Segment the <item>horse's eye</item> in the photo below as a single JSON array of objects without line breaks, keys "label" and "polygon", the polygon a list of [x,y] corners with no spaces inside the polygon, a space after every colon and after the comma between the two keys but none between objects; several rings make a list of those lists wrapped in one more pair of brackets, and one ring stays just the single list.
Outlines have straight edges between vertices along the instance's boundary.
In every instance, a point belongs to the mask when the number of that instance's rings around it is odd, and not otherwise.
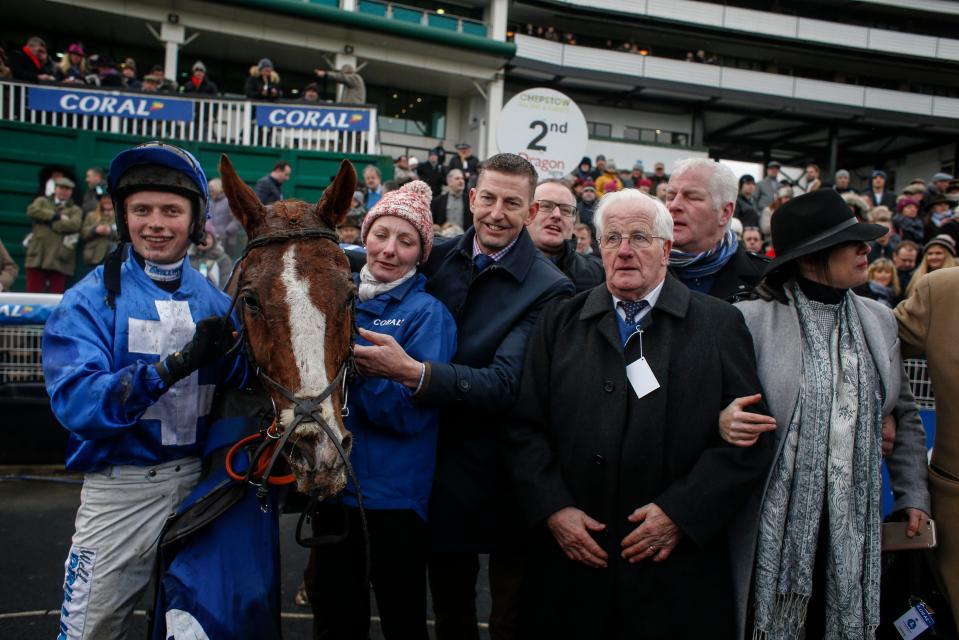
[{"label": "horse's eye", "polygon": [[242,300],[245,307],[249,310],[251,314],[255,315],[259,313],[260,309],[258,300],[254,294],[250,293],[243,293],[242,296]]}]

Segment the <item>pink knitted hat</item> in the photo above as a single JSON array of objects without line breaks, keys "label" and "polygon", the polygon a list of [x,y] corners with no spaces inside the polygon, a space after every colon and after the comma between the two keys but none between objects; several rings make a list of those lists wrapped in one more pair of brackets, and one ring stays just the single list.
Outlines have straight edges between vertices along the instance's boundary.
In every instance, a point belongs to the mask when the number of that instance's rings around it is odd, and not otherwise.
[{"label": "pink knitted hat", "polygon": [[361,233],[361,240],[365,243],[372,224],[377,218],[385,216],[396,216],[412,224],[419,234],[422,242],[423,251],[419,263],[425,263],[431,251],[433,244],[433,223],[430,204],[433,197],[431,188],[424,181],[416,180],[403,185],[400,189],[386,193],[368,212],[362,224]]}]

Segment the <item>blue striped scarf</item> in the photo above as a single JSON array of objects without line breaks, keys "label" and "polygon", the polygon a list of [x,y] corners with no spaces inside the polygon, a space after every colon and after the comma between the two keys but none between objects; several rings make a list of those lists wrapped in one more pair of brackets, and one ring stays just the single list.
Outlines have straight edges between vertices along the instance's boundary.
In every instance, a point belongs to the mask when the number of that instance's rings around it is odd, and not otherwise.
[{"label": "blue striped scarf", "polygon": [[727,264],[737,252],[739,242],[737,236],[732,230],[728,229],[719,245],[705,252],[699,253],[686,253],[675,249],[670,252],[670,266],[680,271],[682,279],[688,280],[710,276],[715,274]]}]

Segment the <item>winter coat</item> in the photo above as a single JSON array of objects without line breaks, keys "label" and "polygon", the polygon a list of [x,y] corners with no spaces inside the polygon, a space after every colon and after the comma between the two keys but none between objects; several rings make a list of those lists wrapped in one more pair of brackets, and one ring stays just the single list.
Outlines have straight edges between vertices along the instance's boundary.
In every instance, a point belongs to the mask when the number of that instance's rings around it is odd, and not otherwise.
[{"label": "winter coat", "polygon": [[212,199],[210,205],[210,218],[216,234],[219,240],[223,243],[226,249],[232,241],[234,241],[243,229],[238,219],[232,214],[228,200],[224,194],[221,194],[217,197]]},{"label": "winter coat", "polygon": [[478,175],[478,171],[479,161],[476,157],[471,155],[464,160],[457,154],[450,159],[446,172],[448,174],[450,170],[458,169],[463,172],[466,183],[466,190],[470,189],[470,180],[475,179]]},{"label": "winter coat", "polygon": [[[782,186],[778,177],[774,177],[767,175],[762,180],[757,183],[757,188],[755,193],[756,205],[757,209],[762,210],[769,206],[775,200],[778,190]],[[765,230],[764,234],[768,234]]]},{"label": "winter coat", "polygon": [[574,284],[576,294],[591,289],[600,284],[605,282],[605,273],[602,261],[595,256],[581,254],[576,252],[576,239],[574,238],[564,244],[563,253],[553,262],[570,280]]},{"label": "winter coat", "polygon": [[930,378],[936,393],[936,429],[934,446],[929,469],[929,489],[932,497],[933,517],[937,520],[940,548],[931,555],[937,571],[945,584],[953,611],[959,611],[959,532],[959,425],[959,360],[955,346],[955,320],[959,315],[959,268],[945,268],[922,277],[913,294],[896,308],[894,313],[899,325],[899,335],[905,357],[927,357]]},{"label": "winter coat", "polygon": [[188,251],[189,261],[192,266],[213,285],[220,289],[225,288],[233,266],[233,260],[226,253],[222,244],[217,240],[210,249],[204,251],[195,245],[191,245]]},{"label": "winter coat", "polygon": [[[931,512],[926,484],[926,450],[924,430],[902,362],[895,320],[890,310],[874,300],[853,296],[853,304],[861,323],[864,336],[878,373],[883,392],[882,416],[895,412],[897,424],[895,447],[886,460],[895,497],[894,511],[912,507]],[[802,337],[797,311],[790,298],[790,304],[761,300],[740,301],[736,306],[743,313],[755,348],[759,377],[770,414],[776,419],[775,458],[783,454],[784,437],[799,398],[802,375]],[[733,553],[738,637],[750,637],[752,623],[749,602],[763,491],[755,494],[736,519]]]},{"label": "winter coat", "polygon": [[593,219],[598,202],[598,200],[594,200],[591,204],[584,201],[580,200],[577,205],[577,209],[580,222],[589,226],[595,236],[595,228],[593,224]]},{"label": "winter coat", "polygon": [[[359,377],[351,384],[349,392],[349,415],[344,422],[354,438],[351,460],[362,490],[365,507],[369,509],[410,509],[426,521],[435,464],[440,411],[414,403],[411,391],[400,383],[382,378]],[[370,331],[391,335],[410,357],[422,362],[448,363],[456,350],[456,324],[445,306],[425,291],[426,279],[421,273],[399,286],[357,305],[357,326]],[[356,507],[355,487],[350,480],[344,493],[344,502]],[[359,337],[358,344],[370,345],[365,339]]]},{"label": "winter coat", "polygon": [[280,76],[274,71],[270,74],[270,78],[268,82],[264,81],[256,66],[250,68],[250,77],[246,79],[245,90],[245,95],[249,98],[262,101],[274,101],[283,97],[283,92],[279,85],[280,81]]},{"label": "winter coat", "polygon": [[610,182],[614,182],[617,186],[617,191],[623,189],[623,183],[622,181],[615,172],[607,171],[595,179],[595,186],[598,198],[602,197],[606,193],[604,189],[605,185]]},{"label": "winter coat", "polygon": [[894,212],[896,209],[896,197],[894,193],[885,189],[878,198],[871,188],[869,188],[862,191],[860,195],[864,197],[868,197],[870,202],[872,202],[874,207],[883,206],[888,208]]},{"label": "winter coat", "polygon": [[435,197],[441,194],[443,185],[445,185],[447,168],[438,162],[436,165],[432,165],[429,161],[425,161],[417,166],[417,171],[418,177],[429,185]]},{"label": "winter coat", "polygon": [[337,71],[326,71],[325,76],[333,81],[344,85],[343,91],[338,102],[349,104],[366,104],[366,91],[364,79],[356,72],[347,74]]},{"label": "winter coat", "polygon": [[82,209],[71,201],[55,207],[53,198],[42,196],[35,199],[27,208],[27,213],[33,221],[31,238],[27,246],[25,265],[28,268],[37,268],[55,271],[70,276],[74,275],[76,250],[83,219]]},{"label": "winter coat", "polygon": [[[113,214],[106,215],[101,209],[97,208],[86,214],[80,234],[84,244],[83,251],[83,258],[85,263],[92,266],[100,265],[118,241],[115,217]],[[109,226],[111,232],[107,235],[97,234],[96,227],[102,224]]]},{"label": "winter coat", "polygon": [[254,191],[257,196],[264,205],[272,204],[283,199],[282,185],[273,179],[271,175],[267,174],[259,179],[255,182]]},{"label": "winter coat", "polygon": [[192,78],[187,80],[183,86],[183,92],[187,94],[216,95],[218,92],[218,87],[214,82],[210,81],[208,77],[204,75],[204,77],[199,85],[194,84]]},{"label": "winter coat", "polygon": [[[442,225],[447,222],[447,213],[449,192],[434,196],[430,204],[430,207],[434,224]],[[465,188],[461,195],[461,199],[463,206],[463,230],[471,229],[473,225],[473,217],[470,207],[468,191]]]},{"label": "winter coat", "polygon": [[[747,251],[741,243],[736,253],[723,268],[716,273],[711,287],[708,292],[710,296],[732,303],[748,297],[761,280],[766,267],[769,263],[769,258]],[[678,275],[676,269],[671,269],[674,275]]]},{"label": "winter coat", "polygon": [[[722,441],[717,425],[719,412],[735,398],[761,392],[751,340],[741,314],[728,304],[690,290],[668,275],[641,337],[631,337],[624,346],[610,292],[604,285],[546,307],[530,338],[517,404],[503,432],[503,447],[527,524],[534,530],[528,579],[530,638],[570,639],[697,638],[732,639],[734,623],[728,548],[731,525],[743,500],[760,488],[771,456],[770,438],[763,438],[755,447],[737,448]],[[635,509],[654,502],[682,530],[680,541],[666,561],[630,564],[622,559],[620,541],[638,526],[626,520]],[[544,523],[550,515],[565,507],[576,507],[607,527],[592,536],[609,556],[607,569],[593,569],[567,558]],[[626,367],[643,355],[660,386],[639,399],[627,379]]]},{"label": "winter coat", "polygon": [[740,194],[737,199],[735,207],[735,217],[741,221],[744,228],[753,227],[759,227],[760,221],[760,217],[751,199]]},{"label": "winter coat", "polygon": [[511,486],[497,448],[496,432],[504,425],[505,416],[515,400],[529,333],[543,307],[554,297],[572,295],[574,285],[537,250],[524,227],[512,249],[498,262],[477,275],[472,260],[474,229],[455,239],[437,241],[423,271],[428,278],[427,291],[444,303],[457,323],[458,347],[450,364],[431,363],[427,380],[416,401],[422,405],[441,409],[437,464],[430,508],[430,546],[437,551],[483,552],[515,546],[520,522]]},{"label": "winter coat", "polygon": [[72,471],[95,471],[109,465],[149,466],[184,457],[197,457],[202,453],[215,384],[242,387],[249,371],[245,358],[222,359],[169,387],[161,378],[153,364],[185,345],[193,336],[196,322],[207,317],[226,315],[231,299],[211,285],[185,262],[179,288],[172,293],[162,289],[148,277],[131,252],[120,270],[122,292],[116,298],[116,309],[107,306],[102,266],[95,269],[67,291],[45,324],[42,348],[44,377],[53,412],[70,434],[67,445],[66,468]]},{"label": "winter coat", "polygon": [[16,279],[19,272],[19,266],[12,258],[4,245],[0,241],[0,291],[9,291],[11,287]]},{"label": "winter coat", "polygon": [[9,56],[8,63],[14,80],[18,80],[33,83],[40,82],[38,75],[48,75],[55,78],[55,69],[49,58],[38,66],[25,51],[26,47],[12,51]]}]

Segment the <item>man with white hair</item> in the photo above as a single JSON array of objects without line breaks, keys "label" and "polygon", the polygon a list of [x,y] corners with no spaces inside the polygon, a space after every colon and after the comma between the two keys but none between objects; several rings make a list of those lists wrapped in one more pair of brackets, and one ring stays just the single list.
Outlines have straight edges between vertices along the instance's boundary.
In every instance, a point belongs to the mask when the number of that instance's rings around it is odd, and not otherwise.
[{"label": "man with white hair", "polygon": [[769,437],[753,450],[724,446],[716,428],[719,412],[738,394],[760,392],[752,341],[741,314],[734,307],[690,290],[668,273],[673,237],[673,221],[662,203],[639,191],[625,190],[602,198],[595,219],[607,284],[550,305],[541,315],[530,337],[517,401],[502,446],[526,523],[534,528],[530,546],[527,625],[523,638],[546,639],[653,637],[732,638],[734,631],[728,531],[741,502],[762,484],[771,453]]},{"label": "man with white hair", "polygon": [[730,168],[711,159],[695,158],[683,161],[675,168],[669,180],[666,197],[668,209],[673,218],[675,239],[669,262],[672,272],[689,288],[733,303],[749,295],[761,279],[768,260],[744,249],[730,228],[738,192],[737,178]]}]

